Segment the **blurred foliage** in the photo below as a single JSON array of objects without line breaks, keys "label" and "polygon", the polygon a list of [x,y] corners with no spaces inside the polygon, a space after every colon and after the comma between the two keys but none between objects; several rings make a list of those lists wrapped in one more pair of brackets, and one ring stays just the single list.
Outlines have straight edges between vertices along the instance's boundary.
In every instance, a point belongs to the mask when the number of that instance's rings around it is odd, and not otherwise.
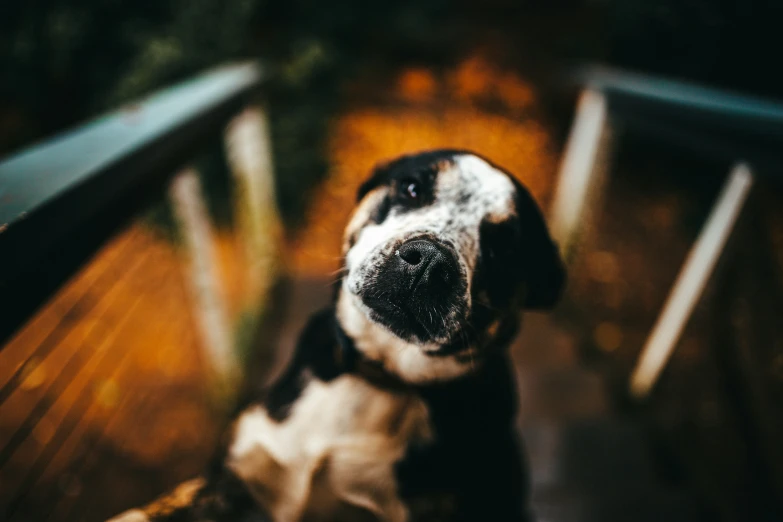
[{"label": "blurred foliage", "polygon": [[358,77],[374,76],[381,81],[403,65],[436,66],[453,62],[477,47],[488,46],[503,65],[535,76],[543,71],[586,59],[607,61],[630,68],[674,75],[774,95],[780,94],[783,83],[769,55],[781,50],[778,24],[783,13],[783,3],[772,0],[534,0],[519,3],[511,0],[406,0],[390,2],[290,0],[167,0],[133,2],[60,0],[56,2],[4,2],[0,10],[0,60],[3,80],[0,84],[0,153],[6,153],[123,102],[227,60],[261,58],[271,74],[268,92],[281,209],[288,224],[295,224],[301,214],[307,192],[326,171],[324,145],[329,119],[346,99],[340,87]]},{"label": "blurred foliage", "polygon": [[783,75],[773,63],[783,49],[783,38],[780,27],[783,16],[783,3],[778,0],[612,0],[607,6],[607,27],[609,31],[610,60],[618,65],[702,82],[778,98],[783,97]]}]

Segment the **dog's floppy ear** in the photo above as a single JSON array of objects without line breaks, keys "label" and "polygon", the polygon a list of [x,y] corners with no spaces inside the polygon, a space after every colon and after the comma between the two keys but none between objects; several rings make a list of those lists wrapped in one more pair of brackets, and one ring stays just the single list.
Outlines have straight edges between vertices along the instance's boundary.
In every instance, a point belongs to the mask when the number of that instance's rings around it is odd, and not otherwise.
[{"label": "dog's floppy ear", "polygon": [[566,280],[566,271],[557,246],[552,239],[542,214],[537,204],[528,191],[518,182],[514,180],[517,190],[516,204],[518,217],[520,221],[521,241],[520,249],[522,262],[522,277],[525,287],[524,308],[551,308],[558,302],[564,289]]}]

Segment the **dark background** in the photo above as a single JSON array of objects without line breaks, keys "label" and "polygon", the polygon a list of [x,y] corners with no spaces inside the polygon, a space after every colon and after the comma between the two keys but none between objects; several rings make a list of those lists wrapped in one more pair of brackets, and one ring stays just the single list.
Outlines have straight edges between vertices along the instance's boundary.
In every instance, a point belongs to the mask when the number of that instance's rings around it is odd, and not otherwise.
[{"label": "dark background", "polygon": [[477,47],[488,48],[495,61],[528,77],[553,95],[544,100],[558,128],[567,126],[572,104],[569,93],[557,91],[556,73],[588,60],[775,97],[783,95],[783,75],[780,70],[782,3],[771,0],[505,0],[406,0],[395,2],[367,2],[362,0],[308,1],[220,0],[104,1],[4,1],[0,13],[0,154],[5,154],[133,98],[227,60],[261,58],[272,75],[270,95],[282,211],[288,223],[297,223],[305,200],[299,196],[303,182],[319,179],[325,170],[323,146],[327,120],[349,102],[341,88],[359,76],[390,77],[400,68],[413,65],[434,67],[450,65]]}]

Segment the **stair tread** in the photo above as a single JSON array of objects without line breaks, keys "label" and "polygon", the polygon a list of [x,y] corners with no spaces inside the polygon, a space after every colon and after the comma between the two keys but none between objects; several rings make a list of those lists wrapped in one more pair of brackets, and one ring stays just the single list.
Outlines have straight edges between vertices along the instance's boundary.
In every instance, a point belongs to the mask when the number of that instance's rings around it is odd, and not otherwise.
[{"label": "stair tread", "polygon": [[640,428],[626,421],[604,416],[566,421],[536,421],[525,424],[521,430],[529,461],[534,485],[565,484],[591,492],[608,489],[622,490],[652,486],[657,479],[653,462],[644,433]]}]

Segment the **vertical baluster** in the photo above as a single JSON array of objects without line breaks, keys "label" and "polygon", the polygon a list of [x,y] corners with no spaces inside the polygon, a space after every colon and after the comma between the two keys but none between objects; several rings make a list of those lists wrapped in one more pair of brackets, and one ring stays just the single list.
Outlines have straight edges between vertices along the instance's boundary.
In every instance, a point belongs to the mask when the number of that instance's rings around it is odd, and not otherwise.
[{"label": "vertical baluster", "polygon": [[186,168],[175,176],[170,185],[169,194],[184,242],[189,272],[189,278],[194,304],[196,322],[200,330],[203,352],[215,375],[215,381],[217,395],[230,394],[239,381],[240,371],[238,358],[233,345],[233,338],[229,323],[226,305],[220,285],[214,240],[198,174],[193,168]]},{"label": "vertical baluster", "polygon": [[276,202],[271,144],[267,117],[263,110],[257,107],[249,107],[233,119],[226,130],[225,138],[227,154],[231,171],[234,177],[237,194],[235,204],[238,210],[239,223],[250,271],[251,283],[255,304],[260,304],[266,295],[275,272],[279,242],[281,231]]},{"label": "vertical baluster", "polygon": [[251,344],[254,340],[259,321],[263,315],[278,268],[279,246],[282,235],[275,194],[271,141],[267,116],[261,107],[250,106],[234,118],[227,127],[224,138],[229,165],[234,179],[235,194],[234,205],[238,219],[239,232],[244,251],[247,283],[244,289],[244,308],[239,329],[236,349],[245,354],[254,348]]},{"label": "vertical baluster", "polygon": [[587,89],[580,96],[576,116],[569,135],[562,160],[552,207],[551,226],[554,237],[558,242],[565,259],[571,258],[580,235],[592,216],[592,210],[599,202],[608,164],[611,140],[611,134],[607,119],[607,102],[605,96],[599,91]]},{"label": "vertical baluster", "polygon": [[721,254],[739,216],[753,182],[753,174],[746,164],[738,164],[733,168],[721,194],[698,237],[687,257],[657,321],[646,342],[631,378],[630,390],[636,398],[643,398],[647,396],[669,359],[684,327],[687,323]]}]

